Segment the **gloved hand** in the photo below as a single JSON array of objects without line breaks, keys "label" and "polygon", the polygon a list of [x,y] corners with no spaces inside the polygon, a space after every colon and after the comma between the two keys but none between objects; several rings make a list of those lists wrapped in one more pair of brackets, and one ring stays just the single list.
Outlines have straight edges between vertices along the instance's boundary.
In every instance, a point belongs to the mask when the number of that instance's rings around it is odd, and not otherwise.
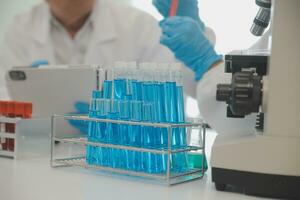
[{"label": "gloved hand", "polygon": [[33,68],[38,68],[43,65],[49,65],[49,62],[46,60],[37,60],[35,61],[31,64],[32,69]]},{"label": "gloved hand", "polygon": [[[198,22],[202,30],[204,30],[204,24],[201,20],[199,16],[198,0],[179,0],[179,3],[177,12],[177,16],[184,16],[189,17],[193,19]],[[173,0],[153,0],[152,2],[153,4],[161,14],[164,18],[168,18],[172,1]]]},{"label": "gloved hand", "polygon": [[[88,122],[75,120],[69,120],[70,125],[71,125],[77,129],[83,134],[88,134]],[[71,114],[88,114],[89,112],[89,104],[84,102],[76,102],[74,106],[77,111],[77,112]]]},{"label": "gloved hand", "polygon": [[201,79],[204,73],[215,63],[222,60],[222,55],[217,55],[212,45],[206,37],[201,29],[200,25],[194,20],[188,17],[180,17],[176,16],[164,20],[159,23],[162,29],[162,35],[160,40],[161,44],[165,45],[174,52],[176,58],[184,63],[188,67],[192,69],[195,73],[195,79],[197,80]]}]

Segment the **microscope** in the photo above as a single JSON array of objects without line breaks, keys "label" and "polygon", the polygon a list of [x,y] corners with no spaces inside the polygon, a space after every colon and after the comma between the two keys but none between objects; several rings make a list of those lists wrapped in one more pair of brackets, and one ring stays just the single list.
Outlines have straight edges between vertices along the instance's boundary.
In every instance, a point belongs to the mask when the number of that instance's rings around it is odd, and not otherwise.
[{"label": "microscope", "polygon": [[300,60],[300,0],[284,0],[256,0],[257,5],[261,7],[250,31],[257,36],[262,35],[272,17],[273,22],[272,33],[272,47],[269,55],[253,54],[231,54],[225,56],[225,73],[232,73],[232,82],[228,84],[218,84],[217,89],[217,100],[227,103],[227,117],[234,118],[243,118],[253,113],[257,113],[257,123],[253,125],[253,134],[234,137],[225,142],[217,138],[212,148],[211,162],[212,168],[212,179],[217,189],[222,191],[234,188],[240,188],[245,194],[266,197],[290,199],[300,199],[300,83]]}]

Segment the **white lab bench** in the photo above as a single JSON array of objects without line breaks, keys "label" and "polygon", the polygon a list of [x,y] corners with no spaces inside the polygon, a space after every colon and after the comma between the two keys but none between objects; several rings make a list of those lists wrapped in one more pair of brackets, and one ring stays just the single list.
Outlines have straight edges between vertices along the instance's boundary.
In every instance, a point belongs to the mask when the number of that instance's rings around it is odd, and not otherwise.
[{"label": "white lab bench", "polygon": [[[210,170],[203,179],[177,185],[169,187],[135,180],[125,177],[106,176],[95,172],[79,168],[74,168],[68,167],[51,169],[49,158],[40,158],[21,160],[15,160],[0,157],[0,200],[64,200],[68,199],[77,200],[92,200],[96,199],[107,200],[175,200],[197,200],[201,199],[218,200],[264,199],[262,198],[252,197],[237,193],[225,192],[220,192],[216,191],[214,185],[211,181]],[[210,149],[214,137],[213,134],[209,133],[207,144],[207,148]]]}]

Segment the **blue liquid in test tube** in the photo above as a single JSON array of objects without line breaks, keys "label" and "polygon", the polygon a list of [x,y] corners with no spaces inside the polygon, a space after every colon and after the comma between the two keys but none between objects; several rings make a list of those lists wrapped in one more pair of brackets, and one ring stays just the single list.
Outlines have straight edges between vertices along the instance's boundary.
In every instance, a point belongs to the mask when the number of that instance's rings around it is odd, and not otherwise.
[{"label": "blue liquid in test tube", "polygon": [[[96,104],[98,98],[101,98],[101,94],[103,94],[99,91],[93,91],[92,95],[92,99],[90,105],[89,117],[93,118],[96,117],[96,113],[97,109]],[[86,149],[86,160],[88,164],[97,164],[97,158],[96,154],[97,150],[97,147],[93,146],[87,146]],[[89,122],[88,127],[88,137],[87,135],[88,141],[94,142],[96,139],[96,134],[97,136],[96,129],[97,124],[94,122]]]},{"label": "blue liquid in test tube", "polygon": [[103,98],[107,99],[111,99],[112,97],[112,81],[105,80],[103,84]]},{"label": "blue liquid in test tube", "polygon": [[[129,134],[130,146],[137,147],[141,147],[141,126],[137,125],[131,125],[133,126],[129,126]],[[129,151],[129,169],[136,171],[142,171],[142,153],[137,151]],[[140,101],[131,101],[131,120],[135,122],[141,122],[142,120],[142,102]]]},{"label": "blue liquid in test tube", "polygon": [[[156,133],[156,129],[154,127],[148,126],[143,126],[142,129],[142,144],[144,148],[151,149],[155,148],[154,143],[154,134]],[[156,164],[157,159],[157,155],[149,152],[145,152],[144,154],[143,152],[143,170],[148,173],[156,173],[157,171],[157,162]],[[151,123],[154,119],[154,108],[153,103],[144,103],[143,108],[143,121]]]},{"label": "blue liquid in test tube", "polygon": [[[185,115],[184,106],[183,87],[181,86],[177,86],[177,102],[178,118],[178,122],[181,123],[185,123]],[[174,159],[176,159],[176,163],[178,172],[185,172],[188,168],[188,160],[187,153],[185,152],[181,153],[180,153],[173,155]],[[184,128],[179,128],[175,130],[178,131],[179,147],[182,148],[187,148],[186,133],[186,129]]]},{"label": "blue liquid in test tube", "polygon": [[[126,100],[120,100],[119,103],[119,118],[124,121],[128,121],[130,118],[130,101]],[[119,126],[120,144],[129,146],[130,144],[129,129],[129,125],[125,124],[120,124]],[[128,169],[130,169],[129,158],[129,154],[128,150],[120,150],[121,152],[121,168]]]},{"label": "blue liquid in test tube", "polygon": [[124,99],[126,94],[127,94],[127,84],[126,79],[115,79],[114,82],[114,99]]},{"label": "blue liquid in test tube", "polygon": [[[107,127],[107,131],[108,139],[109,143],[112,144],[119,145],[120,143],[119,125],[115,123],[108,123]],[[111,155],[112,161],[111,163],[113,168],[120,168],[121,166],[121,150],[119,149],[113,149],[112,147],[111,151]],[[111,112],[108,113],[108,118],[114,120],[118,120],[119,118],[119,102],[118,100],[115,100],[111,101]]]},{"label": "blue liquid in test tube", "polygon": [[[155,118],[154,121],[158,123],[165,123],[166,121],[165,112],[164,101],[164,95],[165,93],[164,88],[164,84],[160,82],[154,84],[154,114]],[[167,133],[167,129],[165,128],[156,128],[155,134],[154,143],[156,149],[166,149],[167,147],[168,140]],[[167,155],[165,154],[157,154],[156,157],[157,169],[157,173],[162,173],[166,172],[167,168]]]},{"label": "blue liquid in test tube", "polygon": [[132,80],[131,85],[131,90],[132,100],[139,101],[143,100],[142,99],[142,82],[136,80]]},{"label": "blue liquid in test tube", "polygon": [[[178,89],[176,85],[176,82],[167,82],[165,83],[165,87],[166,97],[165,95],[166,118],[167,122],[174,123],[179,123],[179,117],[184,117],[184,109],[182,113],[182,109],[178,109],[179,106],[180,108],[183,104],[183,96],[182,94],[182,98],[178,99],[178,96],[181,95],[182,90],[178,92]],[[179,172],[183,171],[186,161],[184,154],[180,153],[178,153],[172,155],[172,171]],[[182,144],[185,141],[181,141],[182,137],[180,136],[182,135],[180,129],[177,128],[172,130],[172,148],[180,148]]]},{"label": "blue liquid in test tube", "polygon": [[[110,100],[108,99],[98,99],[97,102],[97,117],[101,119],[106,119],[109,111],[110,111]],[[110,166],[109,164],[110,156],[110,152],[109,148],[105,147],[98,147],[98,164],[102,166]],[[102,143],[108,143],[108,138],[106,128],[107,128],[107,124],[103,122],[99,122],[97,127],[98,137],[98,141]]]},{"label": "blue liquid in test tube", "polygon": [[[185,123],[185,118],[184,101],[183,90],[183,86],[177,86],[177,99],[178,105],[177,103],[178,117],[178,122],[181,123]],[[179,146],[182,147],[186,147],[187,145],[186,136],[186,132],[185,128],[180,128],[180,132],[179,139],[180,143]]]}]

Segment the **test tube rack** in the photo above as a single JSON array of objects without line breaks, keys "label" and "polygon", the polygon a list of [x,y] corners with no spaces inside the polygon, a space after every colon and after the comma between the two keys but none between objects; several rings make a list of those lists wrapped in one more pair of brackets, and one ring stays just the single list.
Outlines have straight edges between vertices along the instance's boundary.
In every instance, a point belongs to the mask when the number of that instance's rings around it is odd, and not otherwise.
[{"label": "test tube rack", "polygon": [[33,104],[24,102],[6,101],[0,101],[0,117],[0,131],[0,156],[15,158],[17,157],[16,151],[17,145],[17,139],[16,134],[18,131],[17,126],[22,119],[27,119],[31,118],[32,112],[32,105]]},{"label": "test tube rack", "polygon": [[[0,156],[12,158],[16,158],[16,147],[17,149],[16,140],[16,124],[22,119],[18,118],[13,118],[1,117],[0,120],[1,127],[0,138]],[[10,128],[13,127],[13,132],[7,132],[6,129],[9,125]]]},{"label": "test tube rack", "polygon": [[[73,115],[53,115],[51,122],[51,145],[50,164],[52,168],[67,167],[77,167],[104,172],[105,174],[137,178],[147,181],[154,182],[169,186],[181,183],[203,178],[205,174],[205,164],[206,160],[205,147],[206,125],[204,122],[196,123],[173,124],[169,123],[153,123],[137,122],[107,119],[91,118],[87,116]],[[160,150],[126,146],[95,142],[89,142],[86,137],[78,136],[57,137],[58,134],[61,135],[57,130],[57,125],[59,120],[77,120],[87,122],[93,122],[131,125],[136,126],[144,126],[158,128],[165,128],[168,132],[168,148]],[[138,152],[158,154],[163,155],[167,155],[167,168],[166,173],[158,174],[151,174],[109,167],[105,167],[93,165],[89,165],[86,160],[85,146],[104,147],[122,150],[128,150]],[[187,152],[192,152],[195,151],[201,151],[202,155],[202,168],[194,168],[182,173],[176,173],[171,171],[171,157],[173,154]],[[187,148],[177,149],[172,148],[171,144],[172,130],[178,128],[196,129],[202,138],[202,145],[198,146],[188,146]],[[77,150],[75,154],[70,153],[70,148],[65,152],[60,152],[59,156],[56,155],[57,151],[61,151],[60,145],[68,145],[80,146],[82,151],[79,154]]]}]

